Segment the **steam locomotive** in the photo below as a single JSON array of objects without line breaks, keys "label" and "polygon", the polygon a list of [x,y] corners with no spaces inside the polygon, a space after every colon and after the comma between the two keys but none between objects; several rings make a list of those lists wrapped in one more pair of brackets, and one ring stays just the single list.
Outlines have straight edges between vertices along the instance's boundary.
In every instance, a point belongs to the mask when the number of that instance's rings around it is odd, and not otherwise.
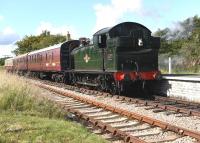
[{"label": "steam locomotive", "polygon": [[31,76],[35,76],[41,78],[49,78],[54,81],[59,82],[64,82],[68,84],[88,86],[96,89],[114,93],[115,94],[119,94],[126,91],[129,88],[137,88],[145,90],[146,84],[150,81],[159,79],[160,74],[158,67],[158,51],[160,47],[160,38],[151,36],[151,31],[141,24],[133,22],[124,22],[108,28],[104,28],[96,32],[93,36],[93,40],[91,43],[87,38],[82,38],[79,40],[72,40],[32,52],[5,60],[5,66],[8,72],[16,72],[23,75],[27,74]]}]

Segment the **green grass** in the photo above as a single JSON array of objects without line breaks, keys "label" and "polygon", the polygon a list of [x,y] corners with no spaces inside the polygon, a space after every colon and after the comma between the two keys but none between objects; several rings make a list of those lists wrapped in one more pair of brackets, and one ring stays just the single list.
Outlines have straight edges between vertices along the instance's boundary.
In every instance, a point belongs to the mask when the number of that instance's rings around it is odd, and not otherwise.
[{"label": "green grass", "polygon": [[4,66],[0,66],[0,70],[4,70]]},{"label": "green grass", "polygon": [[0,71],[0,143],[19,143],[23,142],[50,143],[84,143],[94,143],[92,142],[101,143],[106,142],[105,140],[98,136],[89,132],[86,128],[79,124],[69,121],[64,120],[65,113],[51,102],[46,99],[41,98],[40,95],[45,94],[44,91],[34,86],[29,84],[22,78],[8,74],[7,75],[4,71]]},{"label": "green grass", "polygon": [[0,143],[11,142],[24,142],[53,143],[61,143],[59,142],[66,143],[79,143],[84,142],[88,143],[101,142],[106,142],[99,138],[95,135],[88,132],[85,128],[80,125],[76,123],[66,121],[62,120],[53,119],[36,117],[24,115],[23,113],[17,113],[13,114],[5,112],[1,113],[0,122]]}]

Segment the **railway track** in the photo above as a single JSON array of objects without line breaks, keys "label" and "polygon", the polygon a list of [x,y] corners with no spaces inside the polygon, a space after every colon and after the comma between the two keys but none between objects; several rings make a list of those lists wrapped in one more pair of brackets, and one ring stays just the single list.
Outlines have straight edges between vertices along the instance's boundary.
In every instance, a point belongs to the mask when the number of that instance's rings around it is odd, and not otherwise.
[{"label": "railway track", "polygon": [[[155,100],[151,100],[143,99],[133,98],[122,96],[116,96],[116,98],[120,100],[129,102],[139,104],[146,106],[150,106],[153,107],[149,109],[160,109],[162,110],[157,110],[157,112],[170,111],[174,111],[178,113],[182,113],[187,115],[188,116],[199,116],[200,118],[200,103],[196,103],[182,100],[180,100],[173,98],[157,96],[155,96]],[[110,96],[109,94],[105,95],[106,96]]]},{"label": "railway track", "polygon": [[[164,108],[169,108],[169,110],[171,110],[182,113],[187,113],[185,114],[196,116],[200,116],[200,103],[191,102],[178,99],[174,98],[163,97],[159,96],[155,96],[155,102],[159,102],[167,107]],[[171,107],[173,106],[176,108]],[[161,108],[163,108],[162,106]]]},{"label": "railway track", "polygon": [[[148,109],[159,109],[161,110],[156,110],[156,112],[171,111],[173,111],[177,113],[182,113],[187,115],[188,116],[199,116],[200,118],[200,103],[191,102],[178,99],[174,98],[164,97],[159,96],[155,96],[155,100],[151,100],[135,98],[127,97],[126,96],[112,95],[108,93],[104,93],[92,90],[89,90],[84,88],[80,88],[80,89],[76,87],[68,85],[56,83],[56,86],[63,87],[64,87],[70,90],[74,90],[79,92],[88,93],[93,95],[100,96],[113,97],[120,101],[143,105],[144,106],[148,106],[152,107]],[[55,85],[55,83],[52,84]]]},{"label": "railway track", "polygon": [[[61,89],[62,85],[57,85],[57,87],[45,84],[40,83],[36,85],[61,95],[57,100],[53,99],[56,103],[62,106],[62,108],[93,125],[95,128],[99,128],[103,132],[108,132],[112,134],[112,136],[121,138],[125,142],[141,143],[148,142],[196,142],[200,141],[200,133],[193,131],[180,127],[172,125],[166,122],[161,121],[142,115],[113,106],[94,100],[87,98],[88,97],[78,95],[68,90],[62,88]],[[74,88],[76,87],[67,86],[67,89],[72,89],[78,92],[81,92],[87,94],[94,94],[97,96],[111,96],[108,94],[90,90],[82,89]],[[127,100],[119,96],[116,100],[125,101]]]}]

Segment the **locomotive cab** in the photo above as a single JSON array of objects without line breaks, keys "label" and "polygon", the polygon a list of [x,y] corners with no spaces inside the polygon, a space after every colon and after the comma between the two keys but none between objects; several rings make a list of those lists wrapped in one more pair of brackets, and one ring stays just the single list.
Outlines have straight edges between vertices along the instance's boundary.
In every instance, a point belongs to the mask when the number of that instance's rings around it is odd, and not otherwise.
[{"label": "locomotive cab", "polygon": [[104,35],[99,35],[98,38],[98,47],[101,48],[106,48],[107,44],[107,37],[104,33]]},{"label": "locomotive cab", "polygon": [[95,87],[107,90],[118,91],[123,91],[123,86],[125,86],[125,83],[135,83],[135,81],[141,81],[152,80],[156,79],[158,73],[158,50],[160,45],[159,38],[153,37],[151,35],[151,31],[143,25],[137,23],[131,22],[125,22],[117,25],[113,27],[104,28],[96,32],[93,36],[93,45],[88,45],[81,47],[75,48],[72,52],[74,59],[74,71],[75,75],[74,76],[78,82],[75,82],[84,85],[91,85]]},{"label": "locomotive cab", "polygon": [[93,35],[93,43],[96,48],[106,48],[107,46],[107,41],[109,34],[108,36],[107,31],[111,28],[104,28],[100,30]]},{"label": "locomotive cab", "polygon": [[94,34],[94,44],[99,48],[103,48],[102,52],[103,54],[103,60],[104,62],[103,67],[105,71],[112,72],[116,81],[122,82],[128,81],[132,81],[134,82],[138,80],[143,80],[141,81],[149,80],[153,80],[159,77],[158,64],[158,50],[160,46],[160,38],[151,36],[151,31],[143,25],[137,23],[131,22],[125,22],[110,28],[105,28],[99,31]]}]

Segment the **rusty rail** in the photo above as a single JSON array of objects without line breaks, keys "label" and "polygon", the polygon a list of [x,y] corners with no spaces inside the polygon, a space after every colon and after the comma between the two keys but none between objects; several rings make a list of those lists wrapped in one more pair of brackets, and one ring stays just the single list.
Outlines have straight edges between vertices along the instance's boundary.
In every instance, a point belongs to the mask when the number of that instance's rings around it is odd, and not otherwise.
[{"label": "rusty rail", "polygon": [[95,120],[95,119],[84,114],[75,109],[71,109],[69,108],[66,110],[72,113],[73,113],[80,118],[84,119],[89,122],[93,124],[95,127],[99,127],[100,128],[104,131],[108,131],[112,133],[115,137],[117,135],[123,137],[125,140],[125,142],[132,143],[146,143],[146,142],[138,138],[131,135],[129,135],[129,134],[119,130],[119,129],[113,127],[100,121]]},{"label": "rusty rail", "polygon": [[[173,98],[169,98],[165,97],[155,96],[156,100],[155,101],[149,100],[144,100],[136,98],[132,98],[123,96],[115,95],[111,95],[108,93],[101,93],[101,96],[115,96],[117,98],[123,100],[121,101],[133,102],[131,103],[141,104],[145,106],[151,106],[157,108],[161,108],[159,109],[174,111],[178,113],[182,113],[186,114],[190,116],[198,116],[200,117],[200,104],[198,103],[190,102],[182,100],[175,99]],[[188,105],[187,108],[177,107],[175,106],[178,104]],[[188,108],[188,106],[196,106],[199,110],[196,110]],[[172,105],[168,105],[164,104],[162,104],[168,102],[173,102],[177,104]],[[86,92],[86,89],[82,89],[83,91],[85,90]],[[94,91],[88,91],[91,92],[96,92]]]},{"label": "rusty rail", "polygon": [[[175,103],[175,105],[165,105],[161,103],[161,102],[162,101],[162,102],[168,102],[170,101],[183,104],[193,105],[193,103],[189,103],[185,101],[180,102],[176,101],[171,101],[173,100],[169,98],[169,101],[168,98],[165,98],[165,100],[162,98],[156,98],[158,99],[155,101],[151,101],[139,99],[137,99],[121,96],[117,96],[117,98],[128,102],[132,102],[137,104],[141,104],[145,106],[150,106],[158,108],[165,110],[176,111],[174,112],[180,113],[184,113],[188,115],[195,116],[199,116],[200,118],[200,109],[199,111],[197,110],[189,109],[178,107],[177,108]],[[194,103],[195,106],[199,104],[195,103]],[[106,94],[104,95],[108,96],[110,95]],[[159,99],[161,100],[161,101],[160,101],[159,100]],[[181,102],[185,102],[183,103]]]},{"label": "rusty rail", "polygon": [[[49,90],[62,95],[67,96],[80,101],[102,108],[127,117],[131,119],[135,119],[149,124],[155,126],[162,128],[162,129],[172,131],[181,135],[189,136],[194,138],[200,141],[200,133],[179,127],[177,126],[171,125],[168,123],[164,122],[148,117],[135,113],[122,109],[117,108],[97,101],[94,101],[85,97],[81,97],[72,93],[67,92],[63,90],[58,89],[54,87],[45,85],[43,84],[38,85],[36,84],[38,86]],[[128,143],[130,140],[134,140],[135,142],[135,137],[130,136],[123,133],[106,125],[104,125],[100,122],[95,123],[100,126],[105,128],[110,131],[114,131],[114,133],[119,134],[122,136],[126,136]],[[94,122],[93,119],[89,118],[84,115],[84,116],[82,117],[87,118],[93,122]]]}]

